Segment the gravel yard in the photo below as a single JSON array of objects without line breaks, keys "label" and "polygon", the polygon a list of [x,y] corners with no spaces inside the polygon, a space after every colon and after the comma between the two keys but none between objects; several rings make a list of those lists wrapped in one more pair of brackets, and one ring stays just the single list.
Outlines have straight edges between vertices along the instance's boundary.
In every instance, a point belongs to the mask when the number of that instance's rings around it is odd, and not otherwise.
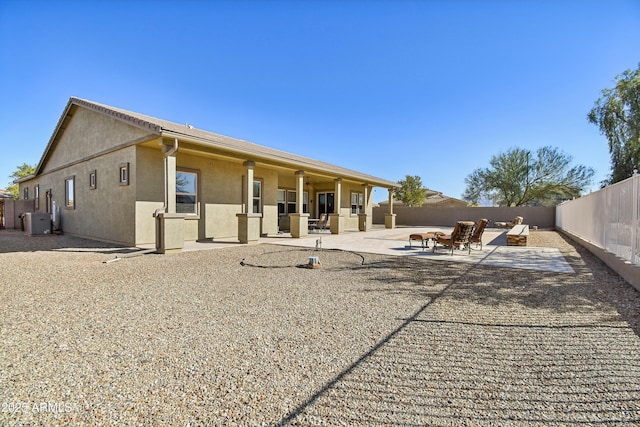
[{"label": "gravel yard", "polygon": [[[148,254],[105,263],[128,250],[68,236],[25,237],[19,232],[1,231],[0,236],[0,263],[3,277],[0,292],[0,425],[338,425],[361,426],[388,425],[640,425],[640,294],[590,254],[551,231],[531,232],[530,245],[557,247],[576,272],[571,274],[484,266],[456,262],[327,250],[319,253],[309,249],[262,244],[167,255]],[[299,268],[311,256],[320,254],[321,269]]]}]

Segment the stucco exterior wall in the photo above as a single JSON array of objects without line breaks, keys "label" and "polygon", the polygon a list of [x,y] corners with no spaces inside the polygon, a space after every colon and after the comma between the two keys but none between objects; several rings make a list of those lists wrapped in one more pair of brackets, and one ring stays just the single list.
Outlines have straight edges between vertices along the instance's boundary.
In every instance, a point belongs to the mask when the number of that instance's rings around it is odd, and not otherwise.
[{"label": "stucco exterior wall", "polygon": [[61,139],[55,149],[51,152],[44,169],[44,173],[56,168],[63,167],[73,161],[90,158],[101,152],[123,144],[146,137],[150,132],[123,123],[113,118],[82,108],[75,108],[72,112],[73,116],[66,128]]},{"label": "stucco exterior wall", "polygon": [[[341,213],[344,217],[344,225],[345,229],[358,229],[358,214],[351,214],[351,193],[354,192],[364,193],[364,187],[360,184],[347,182],[343,182],[341,200]],[[372,215],[371,198],[371,194],[369,194],[369,209],[365,211],[368,215]],[[371,193],[371,188],[368,193]]]},{"label": "stucco exterior wall", "polygon": [[[185,222],[185,240],[190,241],[221,238],[238,238],[238,221],[236,214],[242,212],[245,200],[243,194],[243,181],[247,173],[247,169],[242,162],[194,155],[189,153],[181,153],[179,149],[176,155],[176,169],[197,173],[198,177],[199,216],[188,216]],[[136,245],[155,243],[155,221],[153,213],[164,205],[164,176],[163,155],[161,150],[149,147],[139,146],[137,152],[136,222]],[[256,164],[253,179],[263,181],[263,199],[261,229],[261,234],[275,234],[278,230],[277,191],[281,184],[276,170]]]},{"label": "stucco exterior wall", "polygon": [[277,172],[273,169],[267,168],[259,165],[255,168],[254,175],[255,179],[261,179],[263,183],[263,201],[262,212],[263,216],[261,224],[261,235],[278,233],[278,220],[277,197],[277,190],[279,187],[279,181]]},{"label": "stucco exterior wall", "polygon": [[[185,240],[191,241],[214,238],[236,238],[238,234],[238,224],[236,214],[241,213],[244,205],[243,180],[247,173],[246,167],[239,161],[224,160],[210,157],[204,157],[183,153],[178,150],[176,157],[176,169],[197,173],[198,183],[199,216],[187,216],[185,223]],[[153,212],[164,205],[164,194],[163,155],[161,151],[148,147],[138,147],[139,186],[137,191],[136,238],[138,244],[154,243],[155,239],[155,224],[153,218]],[[263,181],[263,217],[261,223],[261,234],[278,233],[277,200],[278,176],[275,170],[257,165],[254,170],[254,179]]]},{"label": "stucco exterior wall", "polygon": [[148,244],[155,244],[156,224],[153,214],[157,209],[161,209],[164,205],[164,165],[163,155],[159,145],[157,149],[141,146],[136,146],[136,172],[135,233],[135,241],[136,245]]},{"label": "stucco exterior wall", "polygon": [[[128,147],[84,162],[61,168],[49,173],[44,173],[33,179],[20,184],[21,192],[25,186],[29,187],[30,197],[33,197],[33,188],[39,184],[39,212],[46,212],[46,192],[50,189],[54,203],[60,207],[61,228],[64,233],[127,245],[135,245],[135,223],[134,219],[135,199],[135,147]],[[75,201],[75,208],[65,208],[65,180],[74,177]],[[129,163],[129,185],[120,185],[119,178],[120,165]],[[96,189],[91,189],[89,183],[89,173],[96,171]],[[67,145],[63,138],[57,148],[57,152],[64,152]]]},{"label": "stucco exterior wall", "polygon": [[[104,116],[84,109],[75,109],[71,120],[52,148],[46,161],[37,177],[20,184],[21,195],[25,187],[29,187],[30,198],[34,197],[33,187],[39,184],[39,212],[46,212],[46,191],[51,190],[52,199],[61,209],[61,228],[65,233],[127,245],[135,245],[136,153],[136,146],[130,145],[149,133]],[[74,177],[75,203],[74,208],[65,208],[65,180]],[[123,163],[129,165],[129,185],[120,185],[120,167]],[[96,188],[89,188],[89,174],[95,170],[96,175]]]}]

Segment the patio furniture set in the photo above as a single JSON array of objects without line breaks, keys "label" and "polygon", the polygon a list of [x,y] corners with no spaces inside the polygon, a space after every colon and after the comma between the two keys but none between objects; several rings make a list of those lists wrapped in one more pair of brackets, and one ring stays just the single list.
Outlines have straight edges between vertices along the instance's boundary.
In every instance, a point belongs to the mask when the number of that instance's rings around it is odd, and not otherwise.
[{"label": "patio furniture set", "polygon": [[454,249],[466,249],[470,253],[473,242],[482,249],[482,235],[489,220],[484,218],[475,223],[472,221],[458,221],[450,235],[440,231],[432,231],[424,233],[414,233],[409,236],[409,247],[412,247],[412,241],[420,240],[422,249],[430,248],[428,243],[430,239],[433,243],[433,252],[440,248],[446,248],[451,249],[451,255]]},{"label": "patio furniture set", "polygon": [[[482,250],[482,235],[489,221],[485,218],[479,220],[475,223],[471,221],[458,221],[450,235],[440,231],[431,231],[423,233],[414,233],[409,236],[409,247],[412,248],[412,241],[421,241],[421,246],[423,250],[429,248],[429,240],[433,241],[433,251],[435,254],[436,249],[443,248],[451,249],[452,256],[454,249],[465,249],[470,255],[473,243]],[[511,228],[507,233],[507,246],[526,246],[529,229],[528,225],[522,223],[524,217],[518,216],[511,222],[496,222],[495,226]]]}]

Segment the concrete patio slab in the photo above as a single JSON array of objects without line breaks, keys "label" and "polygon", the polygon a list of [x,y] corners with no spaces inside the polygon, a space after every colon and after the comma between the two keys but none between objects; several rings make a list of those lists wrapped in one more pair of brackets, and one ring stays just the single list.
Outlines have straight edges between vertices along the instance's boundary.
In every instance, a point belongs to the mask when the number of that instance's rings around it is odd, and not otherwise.
[{"label": "concrete patio slab", "polygon": [[409,234],[439,230],[449,233],[453,228],[439,227],[402,227],[394,229],[375,229],[369,232],[349,231],[339,235],[334,235],[325,233],[311,234],[304,238],[292,239],[289,234],[284,234],[261,238],[259,242],[281,245],[328,249],[338,249],[356,252],[372,253],[384,255],[407,256],[419,259],[440,260],[485,265],[567,273],[575,272],[557,248],[531,247],[516,247],[506,246],[506,230],[487,229],[483,236],[483,249],[473,249],[469,255],[467,251],[455,250],[453,256],[449,250],[440,249],[433,253],[433,243],[429,242],[429,248],[422,249],[419,242],[414,241],[410,248],[409,241]]},{"label": "concrete patio slab", "polygon": [[[474,245],[470,255],[467,251],[455,250],[452,256],[450,251],[443,249],[433,252],[433,243],[428,241],[428,248],[423,249],[419,241],[413,241],[410,247],[409,234],[433,231],[441,231],[448,233],[452,231],[452,227],[398,227],[394,229],[388,229],[378,226],[367,232],[361,232],[357,230],[348,230],[341,234],[321,233],[313,233],[301,238],[292,238],[290,233],[283,233],[259,238],[259,243],[308,248],[337,249],[349,251],[384,255],[405,256],[421,259],[436,260],[543,271],[550,271],[566,273],[573,273],[574,271],[557,248],[506,246],[506,229],[486,229],[483,235],[483,245],[482,250]],[[236,239],[217,239],[197,242],[185,242],[183,252],[203,250],[224,248],[241,244]],[[145,245],[140,248],[152,249],[155,245]]]}]

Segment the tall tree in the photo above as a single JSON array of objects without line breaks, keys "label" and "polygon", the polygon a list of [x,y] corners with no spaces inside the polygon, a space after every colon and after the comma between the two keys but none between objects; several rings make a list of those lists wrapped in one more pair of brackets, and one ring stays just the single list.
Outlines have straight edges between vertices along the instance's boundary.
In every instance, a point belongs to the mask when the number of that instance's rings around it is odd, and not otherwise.
[{"label": "tall tree", "polygon": [[490,168],[478,168],[465,178],[466,188],[462,198],[476,204],[481,198],[486,197],[499,205],[508,206],[536,205],[543,206],[553,206],[562,201],[577,197],[590,186],[594,173],[593,169],[581,165],[570,167],[571,157],[552,147],[541,147],[534,155],[528,150],[513,148],[504,153],[493,156],[490,161]]},{"label": "tall tree", "polygon": [[14,199],[19,199],[19,187],[16,182],[18,179],[26,177],[35,173],[35,164],[34,166],[24,163],[18,167],[9,177],[13,183],[7,187],[8,192],[12,195]]},{"label": "tall tree", "polygon": [[611,157],[611,165],[612,169],[610,179],[603,184],[610,184],[626,179],[633,174],[634,169],[639,169],[640,163],[640,63],[638,69],[633,71],[629,69],[616,77],[614,88],[608,88],[603,90],[600,97],[588,115],[588,120],[599,127],[602,134],[607,138]]},{"label": "tall tree", "polygon": [[399,188],[395,188],[393,192],[395,198],[403,202],[405,206],[417,207],[421,206],[425,202],[426,194],[426,190],[423,186],[420,176],[414,176],[406,175],[405,179],[398,181],[401,187]]}]

